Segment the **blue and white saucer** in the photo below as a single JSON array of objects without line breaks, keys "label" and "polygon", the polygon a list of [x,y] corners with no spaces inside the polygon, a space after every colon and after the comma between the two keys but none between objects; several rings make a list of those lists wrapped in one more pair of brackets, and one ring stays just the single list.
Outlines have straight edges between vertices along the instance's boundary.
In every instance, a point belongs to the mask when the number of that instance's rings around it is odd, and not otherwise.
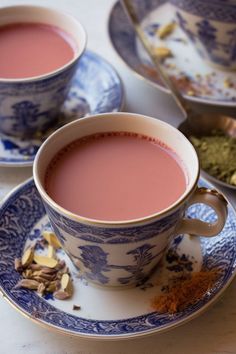
[{"label": "blue and white saucer", "polygon": [[100,56],[90,51],[86,51],[80,60],[78,69],[72,84],[70,91],[62,109],[58,124],[53,129],[49,131],[42,137],[25,140],[0,134],[0,166],[11,166],[16,167],[21,166],[23,167],[32,165],[36,153],[42,143],[51,132],[61,126],[76,118],[83,117],[95,114],[122,110],[124,102],[124,96],[122,84],[120,79],[114,68]]},{"label": "blue and white saucer", "polygon": [[[229,204],[229,212],[226,224],[222,232],[215,238],[177,237],[167,252],[159,269],[146,283],[135,288],[122,290],[106,289],[90,285],[84,280],[79,278],[64,252],[60,251],[58,256],[65,259],[71,271],[75,290],[72,299],[61,301],[51,297],[41,298],[33,291],[14,288],[21,276],[14,268],[14,259],[21,256],[25,247],[39,238],[42,230],[48,226],[48,220],[40,197],[32,179],[18,187],[7,197],[0,207],[0,289],[4,298],[10,302],[13,306],[28,318],[48,328],[55,329],[62,333],[94,339],[122,339],[145,335],[170,329],[180,325],[199,315],[218,299],[232,280],[235,274],[236,262],[236,213]],[[183,311],[171,315],[154,312],[151,306],[151,301],[167,283],[169,278],[184,270],[189,272],[200,270],[202,266],[209,269],[217,268],[222,271],[222,275],[213,288],[209,291],[194,306],[190,306]],[[212,209],[200,204],[196,204],[189,209],[189,216],[200,218],[208,222],[215,221],[215,215]],[[73,310],[73,305],[82,306],[80,311]],[[201,185],[211,187],[209,183],[201,181]],[[183,262],[179,262],[182,258]]]},{"label": "blue and white saucer", "polygon": [[[150,0],[146,1],[138,0],[133,0],[134,4],[144,30],[150,42],[153,47],[164,46],[169,48],[174,56],[165,60],[164,64],[165,68],[170,76],[177,84],[179,88],[187,99],[194,102],[210,104],[218,106],[236,106],[236,72],[227,72],[213,68],[206,63],[199,55],[191,42],[181,28],[177,26],[173,33],[161,41],[156,33],[158,28],[162,25],[168,24],[173,22],[175,18],[175,11],[171,4],[166,0]],[[145,51],[137,38],[128,18],[119,2],[117,2],[112,9],[110,14],[108,31],[112,44],[119,55],[128,66],[135,72],[152,83],[162,91],[169,92],[160,81]]]}]

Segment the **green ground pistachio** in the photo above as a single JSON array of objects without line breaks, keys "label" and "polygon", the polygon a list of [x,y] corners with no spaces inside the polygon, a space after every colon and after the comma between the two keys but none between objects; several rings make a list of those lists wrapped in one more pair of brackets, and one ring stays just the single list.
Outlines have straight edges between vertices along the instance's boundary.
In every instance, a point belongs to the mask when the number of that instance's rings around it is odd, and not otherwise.
[{"label": "green ground pistachio", "polygon": [[234,185],[236,185],[236,138],[230,137],[225,135],[221,132],[212,132],[212,134],[208,136],[197,137],[195,136],[191,136],[190,139],[196,150],[200,160],[201,168],[211,175],[224,182]]}]

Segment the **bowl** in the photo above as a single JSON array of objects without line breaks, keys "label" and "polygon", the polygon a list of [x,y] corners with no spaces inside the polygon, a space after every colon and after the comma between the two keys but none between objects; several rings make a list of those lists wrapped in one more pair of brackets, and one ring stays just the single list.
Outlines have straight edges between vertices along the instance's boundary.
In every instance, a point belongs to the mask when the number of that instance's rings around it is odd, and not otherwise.
[{"label": "bowl", "polygon": [[[211,134],[213,130],[218,131],[222,131],[225,135],[236,138],[236,119],[227,116],[221,115],[223,116],[217,116],[217,119],[213,119],[211,115],[204,114],[204,116],[196,116],[196,118],[192,117],[191,116],[191,120],[187,119],[180,124],[178,128],[190,141],[190,136],[202,137]],[[214,183],[217,183],[225,187],[230,188],[236,190],[236,186],[230,184],[220,180],[206,172],[205,170],[201,169],[201,172],[204,177],[210,180]]]}]

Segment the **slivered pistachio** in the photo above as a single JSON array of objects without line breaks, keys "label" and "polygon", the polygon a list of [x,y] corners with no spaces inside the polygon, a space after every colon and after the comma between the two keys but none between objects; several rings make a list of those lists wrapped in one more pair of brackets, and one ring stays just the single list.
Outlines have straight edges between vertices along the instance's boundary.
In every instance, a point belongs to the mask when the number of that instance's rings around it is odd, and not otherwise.
[{"label": "slivered pistachio", "polygon": [[21,272],[23,268],[22,266],[21,259],[17,258],[16,258],[14,262],[14,267],[16,271]]},{"label": "slivered pistachio", "polygon": [[67,293],[68,292],[61,290],[59,290],[53,293],[53,294],[56,299],[63,300],[67,299],[71,297],[71,295]]},{"label": "slivered pistachio", "polygon": [[163,39],[170,35],[172,32],[173,34],[173,32],[176,27],[176,23],[174,22],[161,26],[162,27],[158,28],[157,32],[156,32],[160,39]]},{"label": "slivered pistachio", "polygon": [[39,286],[39,282],[35,280],[31,279],[21,279],[17,284],[16,288],[25,288],[33,290],[37,290],[38,286]]},{"label": "slivered pistachio", "polygon": [[34,254],[34,249],[31,247],[27,249],[26,250],[23,255],[21,261],[23,267],[27,267],[29,265],[33,262]]},{"label": "slivered pistachio", "polygon": [[49,231],[44,231],[42,235],[43,235],[43,236],[49,244],[50,245],[54,247],[56,249],[61,248],[61,245],[56,236],[53,232]]},{"label": "slivered pistachio", "polygon": [[55,268],[57,266],[58,262],[56,259],[47,257],[45,256],[43,256],[35,254],[33,259],[36,263],[42,265],[40,266],[45,266],[51,268]]}]

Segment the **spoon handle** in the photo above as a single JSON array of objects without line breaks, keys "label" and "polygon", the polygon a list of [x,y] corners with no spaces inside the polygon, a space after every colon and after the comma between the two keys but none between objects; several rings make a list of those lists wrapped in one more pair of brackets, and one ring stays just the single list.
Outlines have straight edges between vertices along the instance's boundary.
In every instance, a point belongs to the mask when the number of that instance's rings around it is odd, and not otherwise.
[{"label": "spoon handle", "polygon": [[157,72],[161,79],[165,85],[171,92],[177,104],[181,110],[185,118],[188,118],[188,111],[190,110],[185,100],[180,92],[178,88],[169,77],[165,70],[164,70],[158,57],[153,54],[152,48],[145,34],[140,25],[140,23],[134,8],[130,0],[121,0],[122,5],[127,14],[130,19],[136,33],[154,65]]}]

